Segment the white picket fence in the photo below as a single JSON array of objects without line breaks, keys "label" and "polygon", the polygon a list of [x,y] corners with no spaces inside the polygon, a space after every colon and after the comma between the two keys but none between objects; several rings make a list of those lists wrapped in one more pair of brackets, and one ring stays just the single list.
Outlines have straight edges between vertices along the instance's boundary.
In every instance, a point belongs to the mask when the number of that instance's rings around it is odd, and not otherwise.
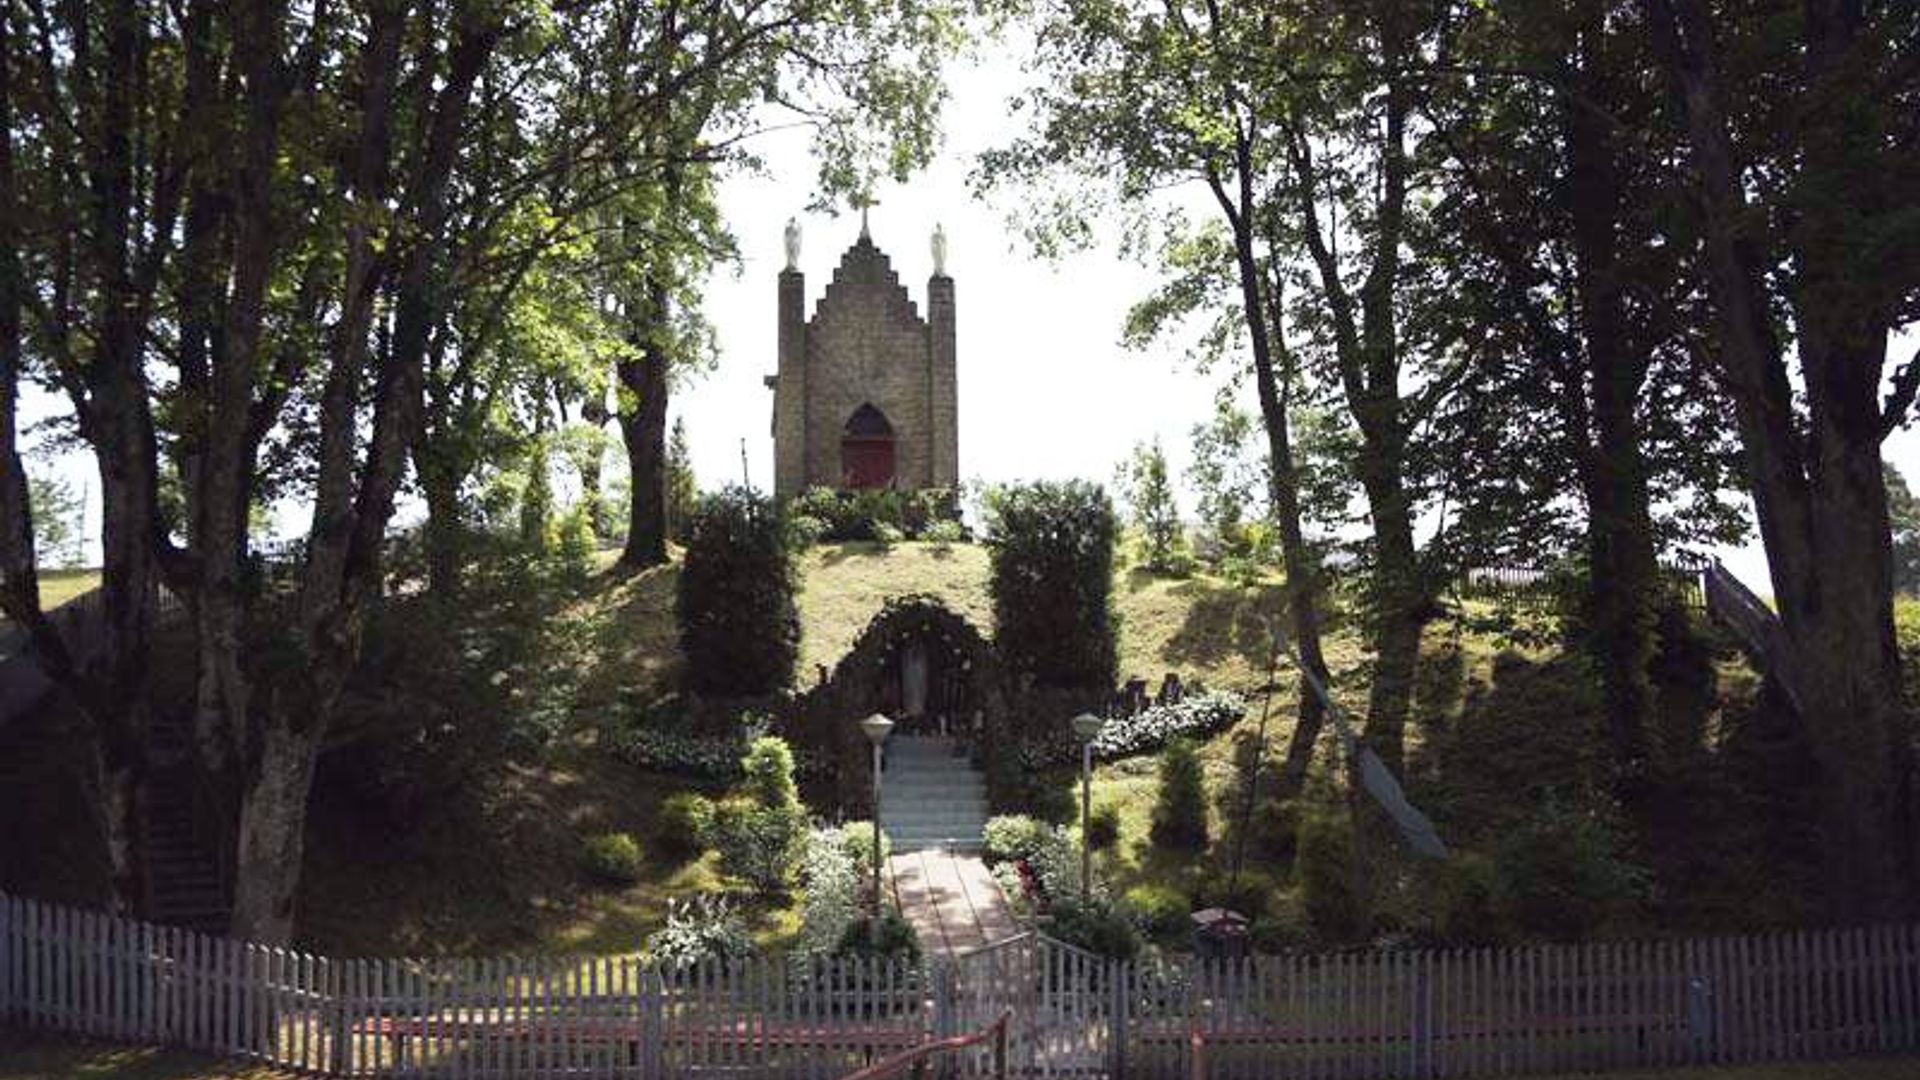
[{"label": "white picket fence", "polygon": [[[833,1078],[928,1040],[965,1034],[1010,1014],[1006,1065],[1017,1075],[1245,1080],[1477,1076],[1700,1063],[1726,1063],[1920,1051],[1920,927],[1895,926],[1692,940],[1457,950],[1403,950],[1159,963],[1114,963],[1033,934],[926,966],[768,957],[673,970],[630,957],[334,959],[0,896],[0,1023],[132,1042],[181,1046],[323,1076]],[[990,1076],[995,1057],[980,1047],[939,1064],[963,1076]]]}]

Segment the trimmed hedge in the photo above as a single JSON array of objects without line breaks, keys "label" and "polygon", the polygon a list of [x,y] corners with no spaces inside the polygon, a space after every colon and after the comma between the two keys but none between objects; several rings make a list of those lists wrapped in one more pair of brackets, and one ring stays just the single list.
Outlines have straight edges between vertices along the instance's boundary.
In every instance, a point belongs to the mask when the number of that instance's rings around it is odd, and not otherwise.
[{"label": "trimmed hedge", "polygon": [[786,530],[778,505],[772,499],[738,487],[703,497],[690,525],[688,547],[679,580],[675,606],[688,690],[716,696],[740,697],[767,694],[784,688],[791,683],[800,643],[800,624],[795,600],[796,580]]},{"label": "trimmed hedge", "polygon": [[1032,483],[993,489],[986,498],[995,642],[1011,670],[1030,675],[1038,686],[1109,690],[1114,684],[1117,670],[1116,621],[1111,596],[1117,523],[1111,502],[1102,487],[1082,481]]}]

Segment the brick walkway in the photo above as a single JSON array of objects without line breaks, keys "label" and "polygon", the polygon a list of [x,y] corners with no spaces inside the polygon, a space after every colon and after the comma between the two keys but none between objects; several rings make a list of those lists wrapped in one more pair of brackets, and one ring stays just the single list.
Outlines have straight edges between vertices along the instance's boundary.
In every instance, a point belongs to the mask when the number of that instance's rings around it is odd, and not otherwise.
[{"label": "brick walkway", "polygon": [[940,847],[893,855],[888,862],[895,896],[905,916],[917,931],[924,949],[932,955],[949,955],[1010,937],[1019,933],[1004,896],[985,864],[976,856],[951,852]]}]

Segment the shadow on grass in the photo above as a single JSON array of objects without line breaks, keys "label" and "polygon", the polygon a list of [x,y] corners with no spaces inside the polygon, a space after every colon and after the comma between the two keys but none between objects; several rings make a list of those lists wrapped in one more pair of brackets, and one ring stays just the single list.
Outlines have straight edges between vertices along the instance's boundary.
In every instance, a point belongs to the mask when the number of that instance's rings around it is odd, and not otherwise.
[{"label": "shadow on grass", "polygon": [[1169,663],[1214,667],[1236,656],[1253,669],[1263,671],[1270,658],[1272,642],[1271,628],[1284,614],[1284,586],[1270,583],[1247,587],[1192,578],[1170,588],[1169,594],[1187,601],[1182,623],[1160,649],[1160,657]]}]

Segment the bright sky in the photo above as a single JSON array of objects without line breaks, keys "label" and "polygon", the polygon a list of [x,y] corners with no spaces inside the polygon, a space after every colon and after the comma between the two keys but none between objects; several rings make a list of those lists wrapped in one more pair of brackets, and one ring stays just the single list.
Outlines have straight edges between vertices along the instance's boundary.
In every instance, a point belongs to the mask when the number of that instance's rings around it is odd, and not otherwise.
[{"label": "bright sky", "polygon": [[[1177,476],[1186,465],[1190,429],[1210,416],[1219,379],[1196,374],[1173,342],[1139,353],[1117,343],[1125,311],[1152,286],[1153,275],[1109,249],[1066,257],[1056,264],[1035,259],[1005,221],[1007,206],[976,203],[965,180],[977,154],[1012,137],[1007,102],[1025,78],[1006,51],[958,67],[950,74],[945,147],[934,167],[910,183],[880,189],[871,232],[923,313],[932,262],[929,243],[934,224],[943,223],[950,239],[947,271],[955,278],[958,326],[961,474],[970,481],[1081,477],[1107,482],[1134,443],[1159,437]],[[717,329],[721,355],[717,369],[678,391],[673,413],[686,421],[697,476],[704,488],[736,481],[744,465],[755,487],[772,484],[771,395],[761,381],[776,368],[776,278],[784,263],[782,231],[789,216],[801,221],[809,314],[859,227],[857,214],[806,214],[814,170],[802,131],[764,135],[754,148],[767,166],[762,174],[732,176],[721,187],[721,204],[741,249],[741,267],[717,274],[707,291],[707,315]],[[54,463],[57,473],[91,494],[88,523],[98,529],[98,485],[90,455],[68,454]],[[1920,478],[1920,434],[1909,428],[1888,439],[1887,456],[1906,476]],[[1758,542],[1720,553],[1749,584],[1770,593]],[[23,409],[29,421],[61,405],[44,393],[28,393]],[[1895,361],[1910,359],[1920,336],[1910,334],[1894,351]],[[305,527],[303,515],[281,515],[284,530]],[[96,538],[86,560],[98,561]]]}]

